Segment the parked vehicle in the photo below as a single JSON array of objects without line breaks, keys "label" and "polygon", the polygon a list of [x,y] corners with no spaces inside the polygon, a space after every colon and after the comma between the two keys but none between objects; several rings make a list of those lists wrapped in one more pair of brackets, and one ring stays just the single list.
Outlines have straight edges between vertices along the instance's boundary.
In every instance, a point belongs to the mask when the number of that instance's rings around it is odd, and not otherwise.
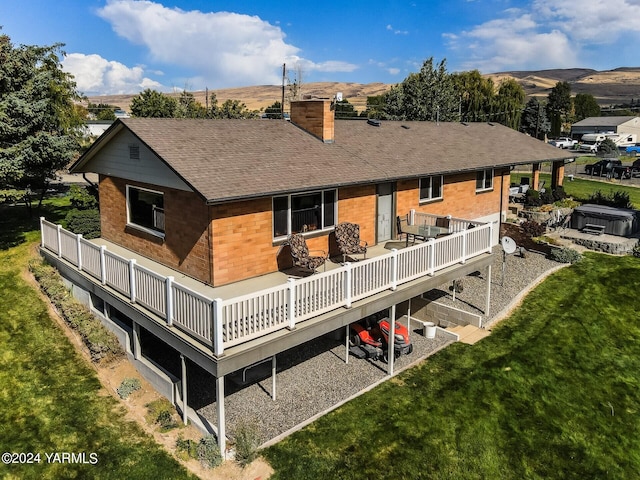
[{"label": "parked vehicle", "polygon": [[585,134],[581,139],[579,147],[579,150],[594,153],[596,153],[601,142],[605,140],[606,136],[603,134]]},{"label": "parked vehicle", "polygon": [[561,138],[554,139],[550,141],[549,140],[549,144],[558,148],[569,149],[567,148],[572,148],[579,143],[579,142],[568,137],[559,137]]},{"label": "parked vehicle", "polygon": [[636,143],[636,144],[631,146],[627,146],[625,150],[626,154],[630,156],[637,156],[640,152],[640,143]]},{"label": "parked vehicle", "polygon": [[[376,360],[381,358],[386,362],[388,358],[390,323],[388,317],[382,317],[383,313],[379,313],[372,315],[350,325],[350,337],[349,339],[352,353],[363,358],[372,358]],[[413,350],[413,346],[410,340],[409,333],[407,327],[397,321],[395,324],[394,347],[394,357],[397,358],[404,354],[410,354]]]},{"label": "parked vehicle", "polygon": [[603,159],[593,164],[585,165],[585,173],[589,175],[596,175],[600,176],[605,175],[612,176],[614,167],[618,166],[622,166],[622,161],[615,159]]}]

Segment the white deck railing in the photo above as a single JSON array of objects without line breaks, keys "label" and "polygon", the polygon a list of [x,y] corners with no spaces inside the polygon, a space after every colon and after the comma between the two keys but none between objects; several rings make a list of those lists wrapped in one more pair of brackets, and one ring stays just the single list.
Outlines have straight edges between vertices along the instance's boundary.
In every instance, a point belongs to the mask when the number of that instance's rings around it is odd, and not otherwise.
[{"label": "white deck railing", "polygon": [[[417,244],[402,250],[392,250],[387,254],[354,263],[347,263],[337,269],[300,279],[289,279],[286,284],[226,300],[208,298],[174,281],[173,276],[166,277],[137,264],[135,259],[126,259],[110,251],[41,218],[41,246],[64,259],[102,284],[125,295],[132,302],[164,319],[168,327],[175,327],[211,347],[215,355],[222,355],[224,349],[284,328],[294,328],[296,323],[316,317],[324,313],[341,308],[349,308],[354,302],[388,289],[394,290],[400,285],[426,275],[434,275],[437,271],[491,250],[492,225],[458,219],[450,224],[453,233],[445,237]],[[413,220],[419,222],[430,222],[431,216],[416,213]]]}]

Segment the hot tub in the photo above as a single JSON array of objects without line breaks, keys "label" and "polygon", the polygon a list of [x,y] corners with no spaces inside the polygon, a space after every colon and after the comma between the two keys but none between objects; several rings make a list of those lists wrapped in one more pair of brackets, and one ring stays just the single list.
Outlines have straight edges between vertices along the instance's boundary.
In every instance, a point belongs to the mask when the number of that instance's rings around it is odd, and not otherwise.
[{"label": "hot tub", "polygon": [[587,204],[576,208],[572,214],[571,223],[572,228],[581,230],[587,226],[587,224],[604,226],[604,233],[613,235],[624,236],[628,236],[634,233],[638,230],[638,221],[636,211],[628,209],[623,209],[599,205]]}]

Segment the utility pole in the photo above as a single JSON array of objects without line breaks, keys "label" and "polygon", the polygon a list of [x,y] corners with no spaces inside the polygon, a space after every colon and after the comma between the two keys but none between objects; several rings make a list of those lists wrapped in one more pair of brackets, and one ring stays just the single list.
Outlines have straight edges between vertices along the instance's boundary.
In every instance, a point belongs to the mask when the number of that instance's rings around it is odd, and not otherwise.
[{"label": "utility pole", "polygon": [[282,74],[282,91],[281,112],[281,119],[283,120],[285,119],[284,114],[285,91],[285,87],[286,69],[286,65],[287,64],[283,63]]}]

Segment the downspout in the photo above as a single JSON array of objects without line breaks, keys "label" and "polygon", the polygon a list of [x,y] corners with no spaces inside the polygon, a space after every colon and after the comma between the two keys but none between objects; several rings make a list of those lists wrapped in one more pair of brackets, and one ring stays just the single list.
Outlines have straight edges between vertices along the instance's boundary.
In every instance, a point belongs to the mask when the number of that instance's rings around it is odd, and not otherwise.
[{"label": "downspout", "polygon": [[[499,241],[501,237],[503,218],[503,213],[504,185],[504,170],[502,170],[501,179],[500,197],[499,208],[500,208],[499,213],[499,228],[498,233]],[[512,167],[508,167],[510,168],[509,172],[510,172]]]},{"label": "downspout", "polygon": [[92,182],[86,177],[86,172],[83,172],[82,175],[83,179],[92,187],[94,188],[98,188],[99,187]]}]

